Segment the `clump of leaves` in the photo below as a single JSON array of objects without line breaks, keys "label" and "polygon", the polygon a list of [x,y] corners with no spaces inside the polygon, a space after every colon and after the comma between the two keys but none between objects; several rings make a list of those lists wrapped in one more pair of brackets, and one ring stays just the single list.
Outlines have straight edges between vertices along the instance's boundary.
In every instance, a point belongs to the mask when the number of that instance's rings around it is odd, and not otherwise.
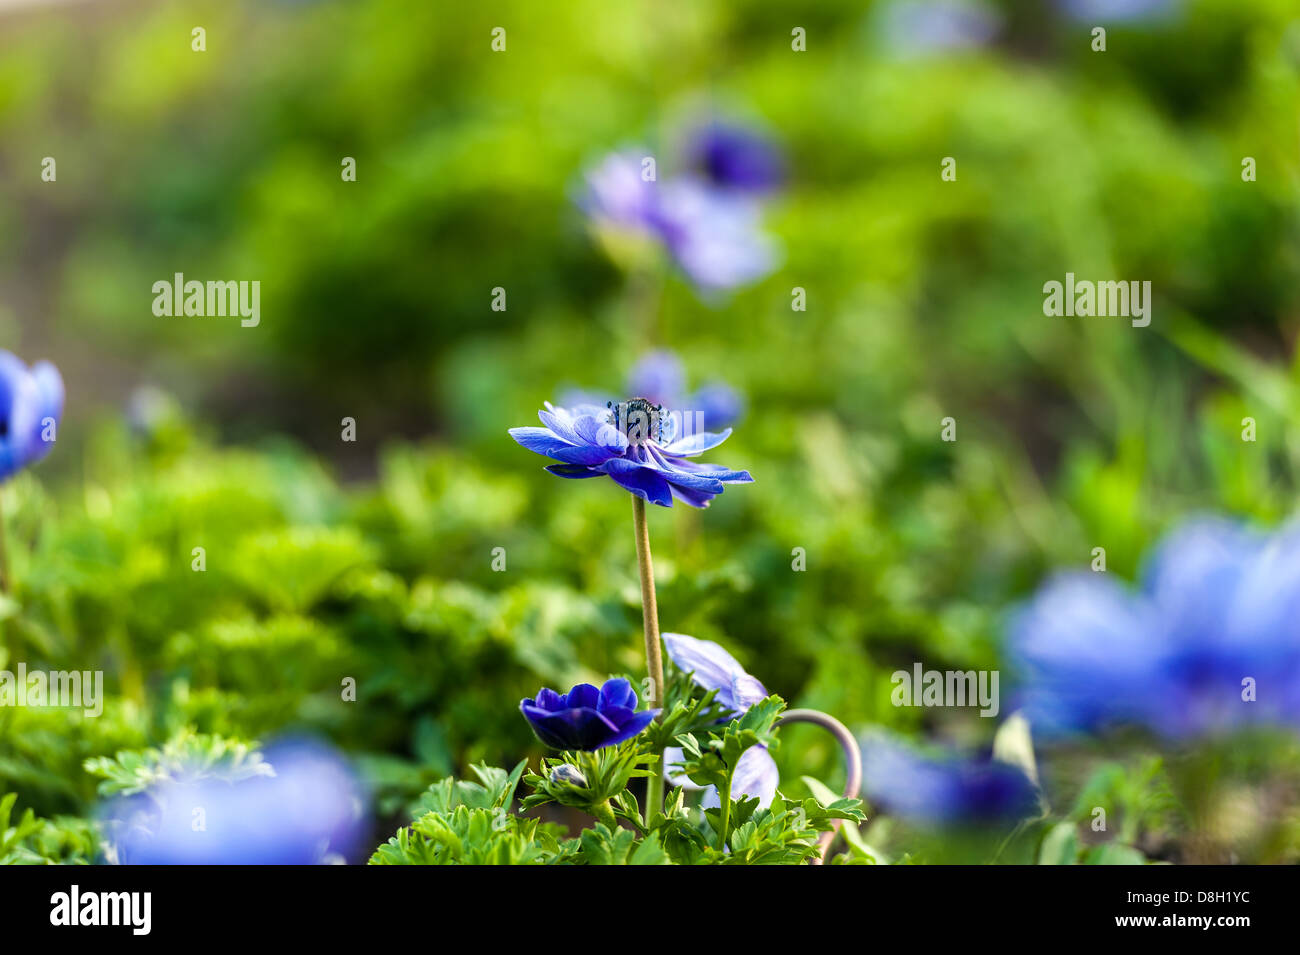
[{"label": "clump of leaves", "polygon": [[74,817],[38,818],[29,807],[16,822],[11,814],[17,799],[16,792],[0,797],[0,865],[89,864],[94,860],[97,842],[97,836],[93,823]]},{"label": "clump of leaves", "polygon": [[159,783],[171,781],[191,781],[211,777],[237,781],[259,775],[273,775],[273,770],[251,743],[216,735],[198,734],[187,728],[159,748],[120,751],[113,757],[95,757],[85,761],[84,768],[89,774],[102,778],[97,789],[101,796],[131,795],[145,791]]},{"label": "clump of leaves", "polygon": [[508,811],[527,762],[522,760],[511,772],[481,764],[472,767],[480,782],[445,779],[431,786],[420,801],[425,812],[378,848],[369,861],[375,865],[515,865],[548,863],[565,853],[551,829],[535,820],[521,818]]}]

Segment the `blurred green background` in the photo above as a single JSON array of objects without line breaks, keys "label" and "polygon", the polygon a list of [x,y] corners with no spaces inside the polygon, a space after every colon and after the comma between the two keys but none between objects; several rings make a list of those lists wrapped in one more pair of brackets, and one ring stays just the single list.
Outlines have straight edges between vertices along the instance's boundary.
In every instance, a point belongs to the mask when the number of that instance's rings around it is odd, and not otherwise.
[{"label": "blurred green background", "polygon": [[[988,746],[994,727],[969,711],[893,708],[889,675],[899,667],[998,668],[1003,614],[1052,568],[1085,564],[1104,545],[1110,570],[1131,578],[1146,547],[1180,516],[1211,508],[1275,525],[1291,512],[1300,464],[1296,338],[1300,308],[1300,13],[1292,0],[1192,0],[1153,20],[1108,21],[1107,51],[1092,51],[1090,29],[1045,0],[988,4],[998,34],[975,49],[904,52],[879,4],[802,0],[433,4],[419,0],[236,2],[0,4],[0,347],[61,366],[70,396],[56,453],[2,491],[17,589],[0,603],[7,663],[105,670],[111,702],[95,721],[64,710],[0,709],[0,787],[44,815],[86,816],[95,793],[84,759],[159,743],[183,728],[255,740],[290,726],[315,728],[359,758],[379,797],[376,831],[431,780],[480,759],[506,764],[538,750],[515,705],[538,688],[639,669],[640,613],[628,500],[605,482],[559,482],[505,435],[567,384],[613,389],[649,347],[675,348],[693,380],[722,377],[747,394],[749,415],[715,459],[755,474],[704,512],[652,510],[663,628],[723,641],[772,691],[846,720],[973,747]],[[583,166],[630,142],[667,149],[684,118],[704,109],[762,124],[785,150],[792,178],[766,217],[784,252],[776,273],[724,301],[704,301],[667,269],[629,281],[590,238],[571,200]],[[1300,757],[1287,737],[1238,752],[1240,773],[1174,813],[1152,808],[1150,747],[1074,749],[1044,767],[1049,796],[1065,808],[1089,786],[1105,788],[1134,821],[1127,838],[1151,856],[1179,861],[1300,860]],[[261,323],[154,316],[151,284],[178,271],[192,278],[261,280]],[[1153,322],[1043,316],[1043,284],[1065,275],[1151,281]],[[792,788],[801,772],[841,780],[831,742],[802,728],[778,754]],[[342,676],[358,679],[358,703],[338,700]],[[957,442],[938,440],[943,417],[957,419]],[[357,420],[357,442],[340,441],[342,417]],[[207,573],[190,571],[193,547],[206,548]],[[341,181],[342,157],[357,159],[357,182]],[[807,52],[790,50],[793,27],[807,29]],[[507,28],[507,52],[490,51],[495,26]],[[192,27],[205,27],[207,52],[191,51]],[[1245,416],[1258,421],[1258,442],[1241,441]],[[45,156],[57,159],[57,182],[40,179]],[[791,311],[793,287],[807,290],[807,311]],[[946,156],[957,158],[957,181],[939,178]],[[491,571],[494,547],[506,548],[507,571]],[[806,549],[807,571],[790,569],[794,547]],[[1218,822],[1231,798],[1251,807]]]}]

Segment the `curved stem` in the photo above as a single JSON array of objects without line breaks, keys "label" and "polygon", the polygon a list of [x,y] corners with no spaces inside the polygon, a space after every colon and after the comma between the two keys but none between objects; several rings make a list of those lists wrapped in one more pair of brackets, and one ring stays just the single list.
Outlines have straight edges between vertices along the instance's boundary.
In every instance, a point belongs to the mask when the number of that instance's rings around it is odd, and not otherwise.
[{"label": "curved stem", "polygon": [[[777,722],[777,726],[789,723],[809,723],[820,726],[834,735],[840,744],[845,756],[847,777],[844,792],[845,797],[856,798],[860,791],[862,779],[862,766],[861,755],[856,739],[843,723],[826,713],[811,709],[795,709],[785,712]],[[812,859],[812,864],[823,864],[828,857],[842,820],[832,820],[832,829],[819,836],[820,856]]]},{"label": "curved stem", "polygon": [[[634,529],[642,598],[644,638],[649,680],[647,706],[651,709],[662,706],[664,695],[664,679],[662,653],[652,561],[649,540],[645,499],[633,494]],[[661,751],[658,768],[647,780],[647,800],[645,818],[648,825],[662,811],[665,769]]]}]

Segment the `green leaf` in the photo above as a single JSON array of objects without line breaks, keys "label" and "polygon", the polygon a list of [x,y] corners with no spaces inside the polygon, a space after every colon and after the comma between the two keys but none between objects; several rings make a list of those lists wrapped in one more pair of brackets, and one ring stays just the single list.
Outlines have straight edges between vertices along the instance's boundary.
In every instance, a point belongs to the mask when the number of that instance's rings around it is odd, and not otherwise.
[{"label": "green leaf", "polygon": [[1083,859],[1084,864],[1093,865],[1144,865],[1147,860],[1141,852],[1129,846],[1116,843],[1107,843],[1102,845],[1093,847],[1085,852]]},{"label": "green leaf", "polygon": [[1038,865],[1070,865],[1076,863],[1079,846],[1075,822],[1060,822],[1049,829],[1042,839],[1038,857]]}]

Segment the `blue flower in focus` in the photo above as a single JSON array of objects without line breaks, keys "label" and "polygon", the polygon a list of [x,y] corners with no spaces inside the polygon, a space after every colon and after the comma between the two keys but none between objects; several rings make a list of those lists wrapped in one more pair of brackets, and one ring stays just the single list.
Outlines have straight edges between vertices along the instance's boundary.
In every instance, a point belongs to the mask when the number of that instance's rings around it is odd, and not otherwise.
[{"label": "blue flower in focus", "polygon": [[1038,807],[1037,787],[1019,767],[991,759],[937,758],[926,756],[884,735],[874,735],[863,741],[864,791],[870,801],[891,813],[921,824],[941,826],[965,825],[1002,820],[1019,820],[1035,813]]},{"label": "blue flower in focus", "polygon": [[[728,710],[731,718],[741,716],[753,705],[769,695],[762,683],[747,672],[731,654],[716,643],[681,634],[665,633],[662,637],[670,658],[678,669],[691,675],[692,682],[706,690],[717,690],[716,701]],[[732,797],[757,797],[762,807],[768,807],[775,795],[779,780],[778,766],[766,747],[759,745],[746,750],[741,757],[732,780]],[[665,750],[664,763],[670,769],[669,782],[687,788],[697,788],[685,775],[670,773],[674,764],[680,765],[684,758],[681,748],[671,747]],[[715,808],[721,804],[714,786],[705,789],[701,805],[705,808]]]},{"label": "blue flower in focus", "polygon": [[716,120],[698,125],[688,137],[684,155],[686,165],[711,185],[720,189],[759,195],[769,193],[781,186],[785,178],[785,168],[782,154],[771,140],[752,129],[736,124]]},{"label": "blue flower in focus", "polygon": [[23,468],[43,458],[52,448],[62,414],[64,401],[64,386],[58,370],[50,362],[40,361],[30,369],[18,358],[8,351],[0,350],[0,480],[6,479]]},{"label": "blue flower in focus", "polygon": [[628,680],[621,678],[614,678],[606,681],[600,689],[585,683],[574,686],[567,694],[561,695],[543,687],[535,697],[521,701],[520,709],[540,741],[553,749],[590,751],[623,742],[640,734],[660,712],[656,709],[637,712],[638,697]]},{"label": "blue flower in focus", "polygon": [[1169,738],[1185,738],[1257,723],[1300,726],[1300,645],[1295,624],[1300,618],[1300,523],[1270,537],[1259,535],[1227,520],[1199,518],[1166,537],[1145,568],[1139,590],[1131,593],[1104,574],[1085,572],[1063,574],[1050,581],[1012,619],[1009,641],[1010,658],[1024,676],[1023,705],[1034,726],[1047,733],[1099,729],[1122,724],[1144,725]]},{"label": "blue flower in focus", "polygon": [[345,762],[329,746],[306,740],[288,740],[265,749],[266,772],[235,781],[200,774],[174,779],[109,804],[103,816],[115,842],[117,861],[123,864],[164,865],[305,865],[344,860],[363,846],[368,838],[366,794]]},{"label": "blue flower in focus", "polygon": [[671,508],[674,498],[695,507],[704,507],[729,484],[753,482],[748,472],[696,462],[690,459],[723,443],[732,431],[684,433],[689,422],[642,397],[604,407],[583,404],[570,409],[550,405],[538,413],[544,427],[516,427],[508,432],[523,447],[559,462],[545,468],[555,475],[574,479],[607,476],[624,489],[652,503]]}]

